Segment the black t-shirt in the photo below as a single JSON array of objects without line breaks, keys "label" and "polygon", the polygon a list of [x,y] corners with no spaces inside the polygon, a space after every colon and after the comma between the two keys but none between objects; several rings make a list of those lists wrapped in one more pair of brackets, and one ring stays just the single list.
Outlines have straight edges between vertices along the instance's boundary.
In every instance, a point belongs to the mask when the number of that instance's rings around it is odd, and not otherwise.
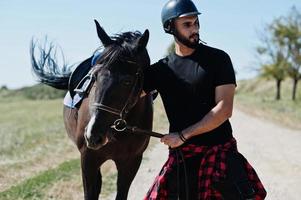
[{"label": "black t-shirt", "polygon": [[[155,89],[160,93],[165,109],[170,125],[170,132],[180,131],[199,121],[216,105],[215,100],[215,88],[220,85],[229,84],[236,84],[234,70],[229,56],[224,51],[200,44],[193,54],[183,57],[179,56],[174,53],[145,69],[145,76],[144,89],[147,93]],[[232,137],[232,129],[229,121],[227,119],[224,123],[212,131],[195,136],[188,140],[188,143],[203,145],[211,145],[220,144],[225,142]]]}]

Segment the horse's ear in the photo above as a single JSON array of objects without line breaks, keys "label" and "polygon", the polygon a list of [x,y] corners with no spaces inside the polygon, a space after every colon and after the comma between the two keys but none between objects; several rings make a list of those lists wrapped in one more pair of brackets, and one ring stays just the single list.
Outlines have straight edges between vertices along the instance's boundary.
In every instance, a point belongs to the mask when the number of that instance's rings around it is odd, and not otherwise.
[{"label": "horse's ear", "polygon": [[105,47],[113,43],[113,40],[111,39],[100,25],[97,20],[94,19],[94,23],[95,21],[98,36],[104,46]]},{"label": "horse's ear", "polygon": [[146,48],[149,38],[149,31],[150,30],[146,29],[142,36],[139,38],[137,46],[138,51],[143,49]]}]

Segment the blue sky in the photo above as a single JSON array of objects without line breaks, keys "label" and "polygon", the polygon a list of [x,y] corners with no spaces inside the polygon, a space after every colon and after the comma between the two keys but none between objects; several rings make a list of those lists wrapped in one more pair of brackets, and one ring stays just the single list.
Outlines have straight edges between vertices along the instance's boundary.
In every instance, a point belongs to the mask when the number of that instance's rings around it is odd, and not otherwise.
[{"label": "blue sky", "polygon": [[[69,63],[77,63],[90,56],[100,43],[97,36],[93,19],[98,19],[100,23],[110,35],[120,32],[138,30],[143,32],[146,28],[150,30],[150,37],[148,48],[152,63],[165,56],[166,49],[173,39],[170,35],[164,33],[161,24],[161,9],[166,1],[160,0],[113,0],[109,1],[97,0],[84,1],[76,0],[51,0],[46,1],[34,0],[0,0],[0,86],[5,85],[11,88],[18,88],[35,84],[36,80],[31,71],[31,65],[29,57],[29,47],[30,41],[33,36],[41,40],[46,34],[49,39],[60,45],[64,52],[66,58]],[[258,36],[255,30],[262,30],[264,24],[270,23],[275,18],[287,14],[294,4],[300,11],[301,7],[301,0],[255,0],[251,1],[243,0],[193,0],[201,13],[199,17],[201,26],[200,36],[208,45],[222,49],[230,55],[239,79],[251,77],[254,73],[248,69],[257,64],[253,51],[258,43]]]}]

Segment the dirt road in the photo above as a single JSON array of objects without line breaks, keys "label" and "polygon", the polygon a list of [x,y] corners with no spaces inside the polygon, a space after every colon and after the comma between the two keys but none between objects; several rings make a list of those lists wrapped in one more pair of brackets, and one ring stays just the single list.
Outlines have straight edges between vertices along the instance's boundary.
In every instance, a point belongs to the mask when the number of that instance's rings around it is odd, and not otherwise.
[{"label": "dirt road", "polygon": [[[292,130],[272,123],[263,119],[259,119],[248,115],[237,110],[235,110],[231,119],[232,127],[233,125],[234,135],[238,142],[239,151],[246,157],[256,170],[266,188],[268,193],[267,200],[299,200],[301,195],[299,193],[301,186],[301,130]],[[145,154],[143,162],[131,188],[128,199],[133,200],[141,200],[165,161],[167,157],[167,148],[159,142],[153,149]],[[113,195],[107,199],[114,199],[114,193]]]}]

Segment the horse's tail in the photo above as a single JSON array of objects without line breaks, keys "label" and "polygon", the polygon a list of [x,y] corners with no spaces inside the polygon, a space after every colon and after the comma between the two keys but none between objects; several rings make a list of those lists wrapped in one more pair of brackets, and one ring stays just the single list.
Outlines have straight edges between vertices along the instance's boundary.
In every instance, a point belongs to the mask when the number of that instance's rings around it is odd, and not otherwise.
[{"label": "horse's tail", "polygon": [[73,65],[68,66],[65,62],[65,61],[62,50],[60,50],[61,55],[63,59],[63,63],[62,67],[59,66],[57,60],[57,48],[51,43],[47,44],[47,39],[46,37],[44,47],[39,46],[39,56],[38,60],[36,59],[35,54],[36,43],[33,39],[31,40],[30,49],[30,53],[32,68],[32,70],[39,80],[40,82],[50,86],[56,88],[56,89],[67,90],[68,88],[69,77],[71,76],[71,67],[73,67]]}]

